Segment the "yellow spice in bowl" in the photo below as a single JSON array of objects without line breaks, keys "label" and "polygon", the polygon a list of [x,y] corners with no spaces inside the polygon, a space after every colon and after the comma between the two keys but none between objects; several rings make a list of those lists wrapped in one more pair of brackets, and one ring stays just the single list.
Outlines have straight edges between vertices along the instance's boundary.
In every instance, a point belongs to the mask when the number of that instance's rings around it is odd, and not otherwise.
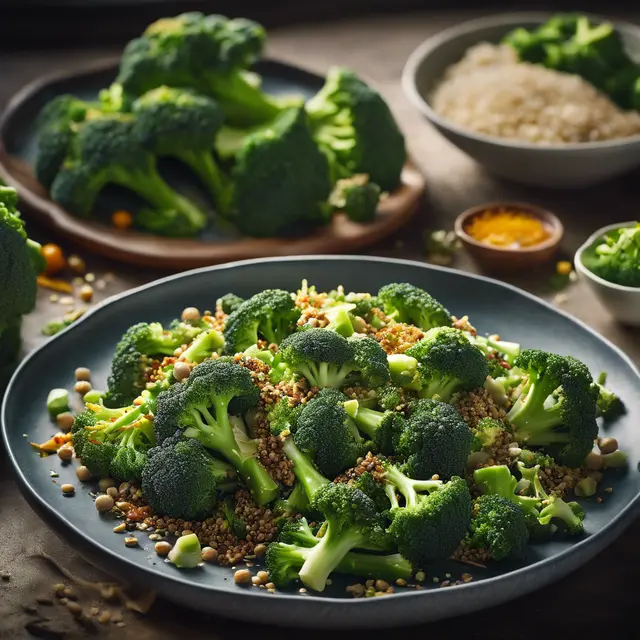
[{"label": "yellow spice in bowl", "polygon": [[484,211],[472,217],[465,227],[466,233],[474,239],[485,244],[503,248],[524,248],[538,245],[550,237],[550,233],[546,226],[538,217],[523,211],[500,209]]}]

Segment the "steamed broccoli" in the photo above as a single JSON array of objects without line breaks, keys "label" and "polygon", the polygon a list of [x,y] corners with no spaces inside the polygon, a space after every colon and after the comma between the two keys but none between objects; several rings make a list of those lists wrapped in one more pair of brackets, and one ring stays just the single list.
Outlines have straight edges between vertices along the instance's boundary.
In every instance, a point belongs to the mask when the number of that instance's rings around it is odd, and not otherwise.
[{"label": "steamed broccoli", "polygon": [[405,427],[405,421],[402,414],[392,411],[380,412],[363,406],[356,400],[345,402],[345,408],[360,430],[366,434],[372,441],[377,451],[391,456],[397,448],[399,439]]},{"label": "steamed broccoli", "polygon": [[496,494],[482,495],[476,501],[476,509],[471,525],[470,544],[474,547],[485,547],[489,549],[494,560],[499,561],[504,559],[521,557],[529,540],[529,531],[524,513],[518,506],[508,499]]},{"label": "steamed broccoli", "polygon": [[238,353],[257,343],[259,339],[264,339],[269,343],[280,344],[287,335],[295,329],[295,324],[300,314],[300,310],[295,307],[293,299],[289,292],[278,289],[268,289],[253,296],[237,306],[227,319],[224,332],[225,346],[225,353],[231,355]]},{"label": "steamed broccoli", "polygon": [[[279,588],[285,588],[298,579],[300,570],[309,556],[309,551],[319,543],[320,539],[313,534],[306,520],[303,518],[287,522],[281,531],[277,542],[269,545],[266,556],[266,566],[272,582]],[[391,581],[410,578],[413,569],[411,563],[399,554],[377,555],[350,551],[343,557],[335,568],[335,572],[364,578],[381,579]]]},{"label": "steamed broccoli", "polygon": [[433,397],[448,402],[454,393],[465,390],[470,390],[483,386],[489,372],[487,362],[481,351],[470,342],[463,332],[451,327],[437,327],[427,331],[424,338],[406,350],[405,356],[414,358],[418,361],[416,381],[420,388],[419,394],[423,397],[429,398]]},{"label": "steamed broccoli", "polygon": [[264,29],[257,23],[244,19],[228,19],[222,16],[190,12],[170,18],[161,19],[149,25],[142,36],[131,41],[123,51],[117,82],[123,89],[125,105],[131,99],[159,86],[187,87],[215,98],[223,108],[226,121],[237,126],[246,126],[272,120],[283,109],[283,101],[267,96],[251,80],[246,71],[261,55],[265,37]]},{"label": "steamed broccoli", "polygon": [[246,300],[230,292],[220,297],[216,302],[216,307],[222,309],[223,312],[228,315],[234,312],[234,311]]},{"label": "steamed broccoli", "polygon": [[224,345],[224,340],[221,334],[214,329],[210,329],[204,331],[195,337],[189,346],[184,350],[180,356],[180,360],[192,363],[199,363],[217,353],[221,351]]},{"label": "steamed broccoli", "polygon": [[199,520],[211,516],[215,511],[216,503],[219,493],[231,490],[234,486],[235,471],[229,464],[210,455],[202,444],[193,439],[182,439],[180,435],[176,434],[150,450],[148,456],[148,462],[142,473],[142,489],[144,498],[155,513],[185,520]]},{"label": "steamed broccoli", "polygon": [[364,174],[382,190],[389,191],[397,188],[406,156],[404,137],[398,127],[388,106],[378,92],[366,84],[351,71],[335,67],[329,70],[324,86],[306,105],[315,139],[330,159],[335,178],[348,178],[356,174]]},{"label": "steamed broccoli", "polygon": [[18,197],[16,190],[0,184],[0,275],[0,346],[5,354],[2,362],[8,362],[14,358],[20,348],[20,337],[21,317],[32,311],[35,305],[37,292],[37,277],[44,269],[44,261],[40,252],[40,245],[27,237],[24,224],[17,209]]},{"label": "steamed broccoli", "polygon": [[570,356],[562,356],[538,350],[524,350],[514,364],[526,373],[527,378],[519,390],[519,394],[507,416],[513,426],[516,441],[535,446],[545,446],[562,445],[559,456],[561,462],[570,466],[580,466],[591,449],[598,432],[596,418],[598,389],[594,384],[588,368],[581,362]]},{"label": "steamed broccoli", "polygon": [[518,506],[526,516],[537,518],[541,500],[536,497],[519,495],[515,493],[517,481],[507,466],[503,465],[498,465],[477,469],[474,473],[474,481],[484,495],[498,495],[508,500]]},{"label": "steamed broccoli", "polygon": [[292,108],[285,111],[266,129],[248,136],[235,158],[235,163],[231,171],[233,185],[228,211],[224,213],[244,234],[256,237],[269,237],[289,234],[327,223],[331,215],[331,210],[326,202],[331,190],[331,184],[326,156],[319,150],[311,136],[304,110]]},{"label": "steamed broccoli", "polygon": [[440,488],[426,495],[420,496],[416,503],[392,509],[391,514],[392,521],[389,530],[402,556],[407,559],[416,567],[425,567],[431,562],[448,558],[458,546],[464,537],[470,524],[472,513],[472,500],[466,482],[458,477],[454,477]]},{"label": "steamed broccoli", "polygon": [[605,384],[599,381],[596,384],[598,389],[597,406],[597,415],[606,421],[610,421],[626,413],[626,406],[618,395],[603,385]]},{"label": "steamed broccoli", "polygon": [[151,205],[152,209],[142,209],[135,220],[143,228],[162,234],[191,236],[205,227],[207,220],[206,215],[188,199],[174,191],[163,179],[157,171],[155,157],[143,148],[136,136],[134,119],[131,115],[113,113],[90,119],[76,126],[75,137],[62,167],[51,184],[51,197],[68,210],[79,215],[86,216],[92,212],[98,195],[107,184],[115,184],[133,191]]},{"label": "steamed broccoli", "polygon": [[[256,449],[243,433],[234,433],[229,414],[234,412],[241,413],[256,405],[258,400],[258,392],[247,369],[226,359],[208,360],[196,366],[184,383],[172,386],[158,396],[154,425],[157,440],[160,444],[180,429],[185,437],[197,439],[206,447],[222,456],[233,465],[242,480],[246,483],[258,504],[267,504],[277,497],[278,487],[258,461],[255,455]],[[238,436],[246,446],[242,446]]]},{"label": "steamed broccoli", "polygon": [[349,552],[364,545],[377,548],[382,551],[390,548],[390,541],[385,531],[385,520],[377,510],[373,501],[361,491],[346,484],[329,483],[324,485],[317,490],[311,501],[311,508],[322,513],[326,522],[326,529],[323,536],[315,547],[311,548],[299,572],[300,579],[307,586],[317,591],[323,591],[330,575]]},{"label": "steamed broccoli", "polygon": [[171,356],[177,348],[190,341],[203,330],[198,327],[192,327],[184,323],[176,324],[166,331],[159,322],[153,323],[138,323],[130,327],[118,342],[111,366],[111,370],[107,383],[109,390],[105,398],[105,404],[112,406],[122,406],[130,404],[146,387],[145,371],[154,356]]},{"label": "steamed broccoli", "polygon": [[304,376],[312,386],[323,387],[341,387],[351,374],[369,386],[375,387],[383,384],[389,380],[389,371],[386,355],[378,343],[370,337],[355,335],[347,339],[335,332],[325,329],[313,328],[305,331],[294,333],[282,342],[280,349],[282,360],[294,371]]},{"label": "steamed broccoli", "polygon": [[381,198],[381,188],[375,183],[369,181],[367,175],[357,174],[349,178],[344,178],[337,181],[329,197],[328,202],[335,211],[344,213],[355,222],[369,222],[375,219],[379,202]]},{"label": "steamed broccoli", "polygon": [[491,418],[482,418],[472,430],[474,438],[472,449],[476,451],[493,446],[498,438],[506,431],[506,425],[502,421]]},{"label": "steamed broccoli", "polygon": [[[629,287],[640,287],[640,222],[634,226],[616,229],[608,232],[604,237],[600,238],[597,244],[582,254],[583,265],[596,275],[603,279],[616,284]],[[640,90],[640,78],[638,85]]]},{"label": "steamed broccoli", "polygon": [[463,474],[473,441],[473,434],[456,409],[451,405],[434,400],[424,399],[414,402],[410,407],[411,414],[398,442],[397,452],[405,462],[402,470],[413,478],[425,480],[429,479],[435,474],[445,479],[457,475]]},{"label": "steamed broccoli", "polygon": [[452,322],[450,314],[441,304],[425,291],[408,283],[393,283],[382,287],[377,295],[384,308],[385,313],[397,322],[413,324],[424,330],[442,326],[450,326]]},{"label": "steamed broccoli", "polygon": [[219,167],[213,153],[212,142],[225,117],[222,110],[214,100],[191,91],[162,86],[144,94],[133,103],[132,110],[135,116],[134,132],[144,147],[157,156],[170,156],[176,158],[190,167],[208,189],[217,208],[222,212],[228,208],[229,186],[228,178]]},{"label": "steamed broccoli", "polygon": [[396,466],[392,464],[386,459],[381,460],[385,472],[383,481],[385,494],[389,501],[392,509],[400,506],[398,499],[398,493],[404,500],[404,505],[410,507],[416,506],[424,496],[443,487],[443,481],[439,480],[417,480],[407,476]]}]

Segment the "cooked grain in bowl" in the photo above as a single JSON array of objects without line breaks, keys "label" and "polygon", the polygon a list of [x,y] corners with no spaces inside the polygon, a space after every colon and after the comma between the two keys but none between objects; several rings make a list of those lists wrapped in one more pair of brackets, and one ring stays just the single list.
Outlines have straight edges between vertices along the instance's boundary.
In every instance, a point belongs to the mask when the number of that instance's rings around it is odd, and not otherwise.
[{"label": "cooked grain in bowl", "polygon": [[538,65],[519,62],[514,50],[510,46],[481,43],[468,50],[462,60],[448,68],[442,81],[429,100],[435,112],[460,126],[483,134],[544,145],[601,141],[640,135],[640,111],[621,111],[610,99],[580,77],[547,69]]}]

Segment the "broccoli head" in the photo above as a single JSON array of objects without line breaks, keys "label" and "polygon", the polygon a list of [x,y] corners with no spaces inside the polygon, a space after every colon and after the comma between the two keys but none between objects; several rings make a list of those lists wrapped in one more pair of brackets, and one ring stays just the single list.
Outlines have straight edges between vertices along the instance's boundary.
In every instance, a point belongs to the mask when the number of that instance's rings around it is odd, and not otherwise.
[{"label": "broccoli head", "polygon": [[368,386],[375,387],[383,384],[389,380],[389,372],[386,354],[375,340],[366,336],[353,335],[348,339],[333,331],[319,328],[313,328],[295,333],[284,340],[280,346],[280,353],[283,361],[295,372],[304,376],[312,386],[340,388],[351,374]]},{"label": "broccoli head", "polygon": [[211,516],[215,511],[218,494],[234,488],[235,471],[229,464],[210,455],[202,444],[192,439],[182,439],[180,434],[167,439],[160,445],[150,450],[148,462],[142,473],[142,489],[144,498],[155,513],[185,520],[199,520]]},{"label": "broccoli head", "polygon": [[375,219],[381,196],[381,189],[377,184],[368,180],[368,175],[358,174],[348,178],[344,178],[337,181],[329,197],[328,202],[335,211],[344,213],[355,222],[370,222]]},{"label": "broccoli head", "polygon": [[311,502],[311,508],[320,512],[325,518],[326,530],[317,545],[311,549],[299,572],[300,579],[307,586],[317,591],[323,591],[330,575],[349,552],[364,545],[386,551],[390,546],[390,541],[385,531],[385,519],[377,510],[373,501],[361,491],[346,484],[329,483],[319,488]]},{"label": "broccoli head", "polygon": [[232,355],[242,352],[251,346],[257,343],[259,339],[264,339],[270,344],[280,344],[287,335],[295,329],[296,322],[300,314],[300,310],[295,307],[294,300],[289,292],[278,289],[268,289],[257,294],[246,300],[233,311],[227,319],[224,332],[225,346],[225,354]]},{"label": "broccoli head", "polygon": [[490,494],[481,496],[477,499],[474,517],[471,523],[471,529],[470,542],[472,547],[481,547],[489,549],[493,559],[499,561],[509,558],[517,558],[522,557],[530,536],[525,516],[522,510],[510,500],[499,495]]},{"label": "broccoli head", "polygon": [[398,442],[397,453],[405,460],[403,471],[413,478],[427,480],[435,474],[445,479],[457,475],[463,474],[473,441],[473,434],[456,409],[451,405],[434,400],[424,399],[412,403],[410,416]]},{"label": "broccoli head", "polygon": [[230,292],[220,297],[216,302],[216,307],[221,309],[225,314],[229,315],[235,311],[245,300],[235,294]]},{"label": "broccoli head", "polygon": [[450,400],[453,394],[465,390],[471,390],[482,386],[489,373],[487,361],[481,351],[471,343],[463,332],[451,327],[437,327],[427,331],[424,338],[407,349],[404,355],[415,358],[418,362],[417,369],[417,381],[420,387],[420,395],[427,398],[436,397],[446,402]]},{"label": "broccoli head", "polygon": [[144,147],[157,156],[168,156],[176,158],[190,167],[207,188],[219,210],[225,211],[228,206],[229,183],[227,177],[218,166],[213,154],[212,142],[224,120],[224,113],[218,104],[212,99],[189,90],[161,86],[146,93],[137,99],[133,104],[132,110],[135,116],[134,132]]},{"label": "broccoli head", "polygon": [[420,497],[417,503],[393,509],[391,513],[392,521],[388,531],[396,543],[401,555],[412,563],[414,567],[425,567],[432,562],[448,558],[458,546],[466,534],[470,524],[472,515],[472,499],[465,481],[458,477],[454,477],[439,489]]},{"label": "broccoli head", "polygon": [[405,428],[405,420],[402,414],[389,410],[382,412],[362,406],[357,400],[352,400],[345,403],[346,411],[354,421],[358,428],[370,438],[375,447],[376,451],[384,454],[391,455],[397,450],[399,439]]},{"label": "broccoli head", "polygon": [[474,438],[472,446],[472,451],[479,451],[484,448],[488,448],[493,446],[498,438],[504,434],[506,430],[506,426],[503,421],[492,418],[482,418],[472,430]]},{"label": "broccoli head", "polygon": [[240,433],[230,419],[232,411],[243,412],[256,405],[258,400],[258,392],[247,369],[224,358],[214,360],[207,360],[193,368],[190,375],[184,383],[172,386],[158,395],[154,426],[157,440],[160,444],[179,429],[185,437],[197,440],[207,448],[223,457],[231,464],[248,487],[256,501],[263,506],[277,497],[278,487],[258,461],[255,454],[257,448],[244,432]]},{"label": "broccoli head", "polygon": [[618,395],[609,389],[602,385],[604,384],[596,383],[599,392],[597,399],[597,415],[603,418],[605,422],[613,420],[626,413],[626,408],[624,403]]},{"label": "broccoli head", "polygon": [[405,140],[388,106],[380,94],[347,69],[334,67],[328,71],[325,85],[306,105],[315,139],[331,159],[336,177],[348,178],[356,174],[364,174],[382,190],[391,191],[398,186],[403,166],[406,160]]},{"label": "broccoli head", "polygon": [[382,287],[377,295],[384,308],[385,313],[397,322],[413,324],[424,330],[442,326],[451,326],[452,322],[450,314],[441,304],[425,291],[408,283],[393,283]]},{"label": "broccoli head", "polygon": [[560,448],[559,460],[569,466],[580,466],[591,449],[599,430],[596,422],[598,390],[586,365],[571,356],[562,356],[538,350],[524,350],[514,364],[526,373],[526,380],[520,387],[517,397],[507,416],[515,431],[515,439],[528,445]]}]

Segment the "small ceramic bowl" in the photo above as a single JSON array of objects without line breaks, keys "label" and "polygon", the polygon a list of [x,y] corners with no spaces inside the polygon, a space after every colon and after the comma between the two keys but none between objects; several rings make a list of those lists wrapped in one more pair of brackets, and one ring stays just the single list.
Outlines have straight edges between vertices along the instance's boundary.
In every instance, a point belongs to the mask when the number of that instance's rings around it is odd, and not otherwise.
[{"label": "small ceramic bowl", "polygon": [[[553,214],[545,209],[531,204],[516,202],[492,202],[479,205],[468,209],[458,216],[453,229],[465,248],[478,264],[488,271],[495,272],[509,272],[527,269],[549,261],[556,251],[564,234],[564,228],[560,220]],[[490,245],[477,240],[467,233],[466,229],[473,217],[486,211],[497,209],[506,209],[512,211],[520,211],[539,218],[550,234],[548,238],[535,246],[522,248],[506,248]]]},{"label": "small ceramic bowl", "polygon": [[640,287],[632,287],[616,284],[603,279],[592,272],[583,264],[582,258],[585,252],[599,242],[607,232],[623,227],[635,226],[636,221],[617,223],[603,227],[590,236],[575,254],[574,264],[577,272],[587,283],[603,305],[616,320],[625,325],[640,327]]}]

